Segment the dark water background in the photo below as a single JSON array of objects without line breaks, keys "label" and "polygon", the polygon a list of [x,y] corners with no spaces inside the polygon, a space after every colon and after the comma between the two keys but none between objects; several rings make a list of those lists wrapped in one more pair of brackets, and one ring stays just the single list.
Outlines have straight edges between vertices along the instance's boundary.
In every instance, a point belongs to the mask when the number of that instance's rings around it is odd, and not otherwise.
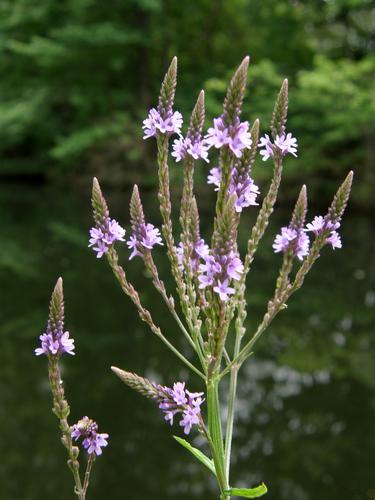
[{"label": "dark water background", "polygon": [[[50,294],[57,277],[63,275],[66,301],[66,326],[76,341],[76,356],[63,358],[63,377],[72,412],[71,423],[86,414],[98,420],[101,431],[110,433],[109,446],[95,464],[88,498],[93,500],[148,499],[216,499],[218,495],[208,472],[171,438],[172,433],[154,404],[128,389],[111,373],[109,366],[115,365],[167,384],[184,379],[192,390],[201,390],[200,381],[185,370],[168,350],[142,324],[128,298],[124,296],[104,261],[97,261],[87,246],[87,231],[91,224],[89,197],[63,187],[34,187],[11,184],[0,187],[0,500],[74,499],[71,476],[65,464],[65,452],[57,437],[57,421],[50,411],[51,403],[46,374],[46,360],[33,355],[38,336],[45,327]],[[303,289],[290,300],[289,309],[277,318],[257,346],[256,353],[246,364],[241,374],[233,450],[232,484],[250,486],[265,481],[269,488],[268,500],[372,500],[375,496],[375,347],[373,326],[375,317],[375,224],[372,218],[352,210],[342,227],[343,250],[324,249],[322,257],[308,278]],[[249,317],[247,325],[251,332],[263,314],[266,301],[271,295],[281,257],[272,254],[271,245],[275,232],[288,221],[288,212],[279,210],[267,232],[249,280]],[[130,278],[168,337],[189,354],[181,336],[143,272],[140,258],[127,263],[128,252],[124,250],[122,257]],[[122,223],[128,220],[128,193],[114,193],[111,197],[112,214]],[[158,220],[155,198],[151,194],[145,198],[147,212],[154,222]],[[168,287],[172,289],[163,252],[158,250],[155,254]],[[251,219],[244,220],[243,244]],[[203,226],[209,218],[203,215]],[[172,432],[181,434],[177,426]]]}]

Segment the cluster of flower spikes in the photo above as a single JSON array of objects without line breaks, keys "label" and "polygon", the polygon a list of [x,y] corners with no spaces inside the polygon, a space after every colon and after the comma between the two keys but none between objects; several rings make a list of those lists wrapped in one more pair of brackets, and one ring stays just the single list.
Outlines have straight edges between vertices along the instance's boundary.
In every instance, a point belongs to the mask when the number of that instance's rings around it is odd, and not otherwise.
[{"label": "cluster of flower spikes", "polygon": [[165,420],[173,425],[174,416],[177,414],[181,414],[180,426],[183,427],[185,434],[189,434],[193,425],[200,425],[201,413],[200,407],[204,400],[202,399],[203,393],[201,392],[193,393],[185,389],[185,383],[177,382],[173,384],[173,389],[165,386],[156,386],[160,394],[159,407],[165,414]]},{"label": "cluster of flower spikes", "polygon": [[274,252],[281,252],[285,253],[290,252],[294,256],[301,260],[309,254],[309,245],[310,241],[307,232],[313,232],[315,236],[319,236],[325,233],[326,237],[324,243],[331,245],[333,249],[342,247],[341,239],[336,230],[341,226],[333,212],[324,217],[322,216],[316,216],[311,223],[309,223],[304,227],[307,208],[306,186],[303,186],[295,207],[292,218],[289,226],[281,228],[281,233],[276,236],[273,246]]},{"label": "cluster of flower spikes", "polygon": [[[122,228],[115,219],[110,218],[107,206],[105,201],[101,194],[100,188],[97,179],[94,177],[94,185],[92,202],[94,210],[94,217],[96,226],[90,229],[90,234],[89,247],[92,247],[97,254],[97,258],[101,258],[112,246],[117,241],[125,241],[125,229]],[[95,200],[95,196],[101,198]]]},{"label": "cluster of flower spikes", "polygon": [[34,354],[38,356],[44,354],[48,356],[58,357],[64,353],[74,355],[74,339],[69,337],[69,332],[64,330],[64,304],[62,292],[62,280],[59,278],[51,299],[49,317],[47,324],[46,332],[39,336],[41,347],[35,349]]},{"label": "cluster of flower spikes", "polygon": [[132,233],[128,241],[127,242],[128,248],[132,250],[129,260],[136,256],[142,256],[146,252],[151,250],[156,245],[163,245],[159,229],[155,228],[153,224],[145,222],[145,218],[141,201],[137,185],[134,185],[133,191],[130,204],[130,210]]},{"label": "cluster of flower spikes", "polygon": [[105,433],[97,433],[98,427],[95,421],[86,416],[85,416],[72,426],[71,431],[71,436],[76,442],[79,438],[83,438],[82,445],[87,451],[89,455],[95,453],[97,456],[102,454],[101,447],[106,447],[108,443],[107,438],[108,440],[109,435]]}]

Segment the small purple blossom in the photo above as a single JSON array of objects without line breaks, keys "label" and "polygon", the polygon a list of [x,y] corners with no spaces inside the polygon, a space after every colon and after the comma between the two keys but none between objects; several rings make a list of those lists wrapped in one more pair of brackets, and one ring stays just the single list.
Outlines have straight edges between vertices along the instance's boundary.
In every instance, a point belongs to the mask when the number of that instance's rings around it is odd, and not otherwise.
[{"label": "small purple blossom", "polygon": [[289,153],[296,157],[297,147],[298,147],[296,138],[292,137],[291,133],[286,134],[277,135],[274,144],[267,134],[260,139],[258,146],[266,149],[260,150],[260,155],[262,156],[262,160],[265,161],[274,155],[275,149],[276,148],[280,151],[283,156]]},{"label": "small purple blossom", "polygon": [[333,249],[338,248],[342,248],[342,244],[340,236],[336,231],[332,231],[330,235],[326,240],[326,243],[332,244],[331,245]]},{"label": "small purple blossom", "polygon": [[238,117],[234,124],[227,125],[225,124],[222,116],[214,118],[213,127],[209,128],[207,134],[204,139],[208,147],[214,147],[218,149],[228,145],[229,148],[237,158],[241,158],[243,149],[249,148],[252,143],[251,136],[249,132],[249,125],[247,121],[241,123]]},{"label": "small purple blossom", "polygon": [[193,140],[188,137],[185,138],[181,137],[175,140],[173,144],[173,149],[172,156],[174,156],[178,162],[187,157],[190,156],[196,160],[201,158],[207,162],[209,162],[208,157],[208,148],[203,141],[199,140]]},{"label": "small purple blossom", "polygon": [[136,231],[133,227],[133,233],[130,237],[127,243],[128,248],[132,250],[129,260],[136,256],[142,256],[145,250],[150,250],[156,245],[163,245],[159,229],[154,227],[154,225],[150,223],[141,223],[137,225]]},{"label": "small purple blossom", "polygon": [[108,251],[109,247],[113,245],[115,241],[124,241],[125,231],[118,223],[115,219],[112,219],[106,216],[100,226],[94,227],[90,229],[90,234],[89,247],[93,247],[93,249],[97,254],[97,258],[100,258]]},{"label": "small purple blossom", "polygon": [[199,425],[201,416],[200,407],[204,400],[202,399],[203,393],[192,393],[185,389],[185,383],[177,382],[173,384],[173,389],[163,386],[157,386],[157,387],[162,395],[159,403],[159,407],[165,414],[165,420],[173,425],[174,416],[177,414],[182,414],[182,418],[180,424],[184,429],[184,434],[189,434],[193,425]]},{"label": "small purple blossom", "polygon": [[338,248],[342,248],[342,244],[341,239],[339,235],[336,230],[340,227],[340,223],[336,221],[332,221],[322,216],[316,216],[310,224],[309,222],[306,226],[305,232],[313,232],[316,236],[320,235],[324,231],[330,231],[330,233],[327,237],[325,243],[330,243],[333,249]]},{"label": "small purple blossom", "polygon": [[160,112],[157,109],[153,108],[149,112],[148,116],[143,122],[143,126],[144,134],[143,138],[145,139],[162,134],[166,134],[171,135],[175,133],[180,134],[180,132],[183,120],[181,113],[177,111],[173,112],[173,110],[168,110],[165,117],[162,117]]},{"label": "small purple blossom", "polygon": [[84,438],[82,444],[89,454],[95,453],[97,456],[102,454],[102,447],[106,447],[108,444],[107,438],[110,437],[105,433],[97,433],[98,428],[97,424],[91,419],[86,416],[73,425],[71,432],[71,437],[77,441],[80,437]]},{"label": "small purple blossom", "polygon": [[221,280],[217,280],[217,285],[213,287],[213,289],[219,296],[222,301],[227,301],[230,295],[231,295],[235,292],[234,288],[228,286],[228,281],[227,279],[222,282],[219,281]]},{"label": "small purple blossom", "polygon": [[209,174],[207,178],[207,183],[215,185],[215,191],[218,191],[220,187],[221,181],[222,176],[220,167],[214,167],[210,169]]},{"label": "small purple blossom", "polygon": [[307,235],[303,231],[294,229],[290,227],[281,227],[281,233],[276,236],[273,246],[275,253],[282,252],[284,253],[290,250],[292,250],[294,254],[299,260],[303,260],[306,255],[308,255],[309,249],[309,239]]},{"label": "small purple blossom", "polygon": [[199,288],[203,289],[209,286],[213,286],[213,291],[219,295],[220,300],[224,301],[228,300],[229,296],[233,294],[235,290],[229,286],[229,281],[232,279],[238,281],[240,278],[244,268],[240,258],[239,258],[237,252],[231,251],[227,254],[221,255],[222,254],[209,255],[204,258],[205,262],[199,266],[200,273],[198,277],[199,283]]}]

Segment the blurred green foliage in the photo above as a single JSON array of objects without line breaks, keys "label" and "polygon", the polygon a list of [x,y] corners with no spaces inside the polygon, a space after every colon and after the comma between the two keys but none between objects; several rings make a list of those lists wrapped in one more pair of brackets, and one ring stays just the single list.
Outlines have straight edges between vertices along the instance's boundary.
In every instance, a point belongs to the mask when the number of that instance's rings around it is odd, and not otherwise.
[{"label": "blurred green foliage", "polygon": [[285,76],[291,80],[290,126],[301,145],[299,162],[294,162],[295,176],[316,171],[329,179],[354,166],[359,174],[361,196],[370,199],[375,172],[373,162],[375,127],[373,116],[375,111],[374,86],[375,65],[374,46],[375,5],[371,0],[196,0],[192,3],[172,0],[114,0],[107,2],[96,0],[2,0],[0,7],[0,174],[21,175],[39,173],[62,173],[69,169],[76,171],[104,169],[108,177],[130,181],[129,162],[142,167],[142,182],[149,182],[148,167],[153,163],[150,146],[142,141],[140,124],[148,108],[155,103],[160,82],[169,60],[176,54],[179,58],[181,72],[176,105],[188,114],[201,87],[207,89],[207,104],[209,119],[220,112],[220,103],[228,76],[246,53],[252,56],[250,88],[246,118],[259,116],[266,131],[275,94]]}]

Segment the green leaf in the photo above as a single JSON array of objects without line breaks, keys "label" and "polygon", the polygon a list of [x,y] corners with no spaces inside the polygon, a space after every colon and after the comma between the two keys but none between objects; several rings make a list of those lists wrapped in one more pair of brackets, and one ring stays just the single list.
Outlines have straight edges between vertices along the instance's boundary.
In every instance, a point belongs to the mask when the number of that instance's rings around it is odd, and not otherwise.
[{"label": "green leaf", "polygon": [[266,494],[268,490],[266,486],[263,482],[260,486],[253,488],[249,489],[245,488],[232,488],[226,491],[229,495],[242,497],[245,498],[257,498]]},{"label": "green leaf", "polygon": [[213,461],[198,449],[190,445],[190,443],[183,439],[177,436],[173,436],[176,441],[189,451],[202,463],[216,476],[215,466],[214,465]]}]

